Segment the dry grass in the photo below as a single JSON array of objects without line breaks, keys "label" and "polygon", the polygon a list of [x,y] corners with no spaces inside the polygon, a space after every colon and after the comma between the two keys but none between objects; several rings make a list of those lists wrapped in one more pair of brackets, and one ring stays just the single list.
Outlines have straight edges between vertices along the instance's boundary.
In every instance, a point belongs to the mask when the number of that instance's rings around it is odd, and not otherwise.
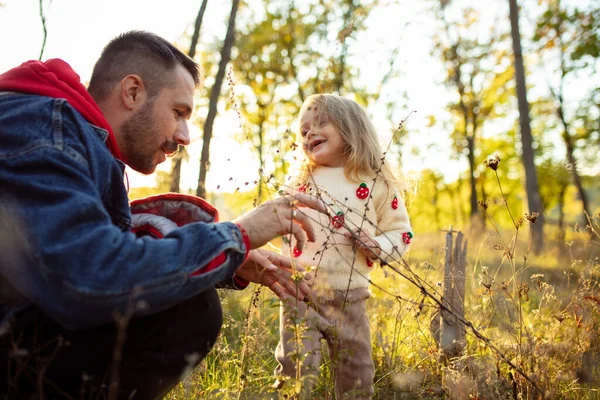
[{"label": "dry grass", "polygon": [[[467,260],[465,307],[466,339],[464,351],[454,358],[446,359],[435,341],[429,325],[438,311],[443,284],[444,234],[417,235],[408,258],[373,272],[372,296],[367,302],[371,326],[374,359],[376,367],[374,399],[600,399],[600,260],[599,217],[590,218],[588,227],[567,231],[567,243],[546,243],[546,249],[537,255],[530,254],[531,239],[527,225],[535,222],[533,215],[514,220],[514,228],[501,230],[490,218],[487,232],[464,232],[470,248]],[[169,395],[169,399],[270,399],[299,398],[301,381],[280,392],[273,388],[276,363],[273,353],[278,341],[278,301],[265,289],[250,288],[243,292],[222,293],[225,317],[222,336],[208,358]],[[333,399],[330,363],[325,358],[317,384],[310,398]],[[547,238],[555,236],[548,231]]]}]

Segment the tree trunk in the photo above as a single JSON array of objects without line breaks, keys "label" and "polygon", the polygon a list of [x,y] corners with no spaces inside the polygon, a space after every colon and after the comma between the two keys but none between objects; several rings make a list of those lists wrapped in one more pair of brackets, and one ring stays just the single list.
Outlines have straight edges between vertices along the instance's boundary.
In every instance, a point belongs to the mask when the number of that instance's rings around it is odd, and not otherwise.
[{"label": "tree trunk", "polygon": [[200,29],[202,24],[203,18],[207,5],[207,0],[203,0],[196,19],[195,23],[194,30],[191,40],[190,48],[188,54],[190,58],[195,58],[197,44],[199,40]]},{"label": "tree trunk", "polygon": [[591,215],[589,211],[587,196],[583,187],[582,181],[577,169],[577,161],[574,154],[574,148],[573,141],[569,133],[569,125],[564,116],[562,94],[559,98],[559,104],[557,112],[563,126],[563,139],[565,143],[567,159],[570,165],[574,183],[577,189],[582,204],[583,212],[583,218],[584,226],[587,225],[587,217]]},{"label": "tree trunk", "polygon": [[559,213],[558,222],[558,230],[557,239],[562,247],[564,244],[565,238],[564,219],[565,215],[564,210],[565,200],[565,196],[568,185],[564,183],[561,187],[558,197],[559,197],[558,202],[558,209]]},{"label": "tree trunk", "polygon": [[539,212],[539,216],[532,228],[534,235],[533,250],[535,254],[539,254],[542,249],[544,241],[543,229],[544,221],[543,210],[534,160],[533,141],[530,124],[529,111],[529,106],[527,98],[525,76],[521,46],[518,18],[518,9],[517,0],[509,0],[512,42],[513,42],[515,76],[516,78],[520,128],[522,147],[522,159],[525,171],[525,182],[528,206],[529,213],[534,212]]},{"label": "tree trunk", "polygon": [[[439,198],[439,192],[441,192],[437,189],[437,185],[434,187],[433,193],[433,197],[432,202],[434,209],[434,215],[435,227],[436,231],[440,230],[440,219]],[[437,180],[434,182],[437,184]]]},{"label": "tree trunk", "polygon": [[[193,59],[196,53],[196,49],[199,39],[200,30],[202,23],[208,0],[203,0],[196,19],[193,34],[191,40],[188,56]],[[180,148],[180,150],[172,161],[170,189],[171,192],[180,192],[181,168],[183,157],[183,152]]]},{"label": "tree trunk", "polygon": [[172,159],[171,174],[171,179],[169,189],[170,192],[174,192],[176,193],[180,192],[181,168],[182,161],[183,157],[179,153],[182,151],[180,150],[176,156]]},{"label": "tree trunk", "polygon": [[230,59],[232,49],[235,39],[235,20],[240,0],[233,0],[228,25],[226,37],[221,52],[221,59],[219,63],[219,68],[215,78],[215,82],[211,90],[208,114],[204,125],[203,134],[203,144],[200,165],[200,170],[196,195],[204,198],[206,195],[205,183],[207,170],[209,166],[210,143],[212,136],[213,125],[217,112],[217,107],[220,95],[221,88],[225,75],[227,65]]},{"label": "tree trunk", "polygon": [[[484,200],[487,198],[487,193],[485,190],[485,181],[480,174],[479,178],[481,190],[481,199]],[[481,221],[480,221],[482,228],[486,228],[486,216],[484,212],[479,212],[479,213],[481,217]]]},{"label": "tree trunk", "polygon": [[475,141],[474,137],[470,136],[467,136],[468,150],[468,154],[467,154],[469,166],[470,182],[470,216],[471,218],[476,215],[478,211],[477,194],[476,188],[475,167],[475,157],[474,153]]},{"label": "tree trunk", "polygon": [[[568,73],[565,59],[566,55],[564,50],[564,46],[561,33],[563,20],[562,14],[560,14],[556,29],[557,35],[557,48],[559,49],[560,65],[560,77],[558,93],[552,92],[558,103],[556,111],[559,119],[563,127],[563,132],[562,136],[565,143],[567,160],[570,165],[573,179],[581,201],[583,210],[583,217],[582,224],[586,226],[590,215],[589,210],[587,196],[583,188],[582,182],[577,167],[577,161],[574,154],[575,148],[572,137],[570,135],[570,125],[565,116],[564,111],[564,89],[565,77]],[[560,11],[560,4],[558,6]]]}]

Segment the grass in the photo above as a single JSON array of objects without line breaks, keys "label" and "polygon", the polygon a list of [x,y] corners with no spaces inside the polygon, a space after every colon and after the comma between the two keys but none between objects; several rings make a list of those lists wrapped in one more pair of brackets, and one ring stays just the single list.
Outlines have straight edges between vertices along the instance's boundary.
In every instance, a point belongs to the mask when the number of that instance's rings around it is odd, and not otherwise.
[{"label": "grass", "polygon": [[[522,275],[529,289],[516,300],[501,284],[512,276],[508,268],[502,268],[502,258],[493,253],[491,258],[469,259],[470,272],[467,277],[466,318],[539,385],[544,393],[539,393],[522,377],[504,363],[484,342],[468,334],[465,352],[459,357],[443,363],[440,351],[430,331],[430,323],[436,308],[414,287],[397,275],[378,270],[372,280],[390,292],[400,295],[408,301],[398,300],[375,287],[368,303],[376,370],[374,399],[393,399],[478,398],[482,399],[541,398],[588,399],[600,398],[596,362],[599,348],[598,333],[600,305],[598,283],[600,268],[597,258],[563,262],[549,255],[532,259],[532,264]],[[278,399],[285,398],[273,388],[276,363],[273,353],[278,340],[278,302],[268,290],[252,287],[243,292],[222,292],[225,320],[221,337],[210,355],[166,398],[175,399]],[[430,248],[419,248],[417,240],[408,260],[416,272],[434,287],[441,287],[442,280],[443,241],[423,240]],[[326,359],[312,397],[316,399],[333,399],[329,364]],[[500,266],[489,289],[484,284],[483,277],[491,275],[496,266]],[[491,247],[487,240],[480,245],[485,249]]]},{"label": "grass", "polygon": [[[367,301],[376,370],[374,399],[600,399],[600,244],[598,216],[591,218],[587,228],[567,232],[567,243],[548,243],[553,235],[547,232],[546,249],[538,255],[531,255],[527,224],[536,223],[532,215],[519,219],[511,217],[515,228],[501,230],[490,218],[485,232],[464,232],[470,246],[467,261],[465,305],[466,339],[463,352],[447,359],[432,335],[431,322],[438,310],[444,279],[443,274],[445,247],[444,233],[418,234],[406,262],[391,265],[411,279],[403,277],[389,267],[380,268],[372,274],[372,297]],[[225,318],[221,337],[212,352],[167,398],[173,399],[271,399],[298,398],[300,381],[283,392],[273,388],[276,363],[273,353],[278,341],[279,301],[266,289],[251,287],[242,292],[221,292]],[[333,399],[333,387],[329,361],[325,357],[317,383],[309,399]]]}]

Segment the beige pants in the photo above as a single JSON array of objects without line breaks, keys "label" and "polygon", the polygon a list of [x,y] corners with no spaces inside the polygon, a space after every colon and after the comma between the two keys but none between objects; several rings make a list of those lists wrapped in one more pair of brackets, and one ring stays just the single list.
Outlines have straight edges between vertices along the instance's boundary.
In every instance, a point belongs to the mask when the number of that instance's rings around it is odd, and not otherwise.
[{"label": "beige pants", "polygon": [[[367,289],[360,288],[349,291],[347,296],[342,293],[336,293],[333,300],[315,299],[309,304],[302,302],[291,301],[282,303],[280,323],[280,340],[275,352],[279,365],[275,371],[277,375],[292,378],[301,378],[303,382],[302,398],[308,396],[318,376],[321,359],[321,339],[326,339],[329,348],[331,363],[331,370],[335,385],[336,399],[371,399],[373,392],[374,365],[372,359],[372,352],[368,317],[366,313],[366,299],[370,296]],[[297,376],[297,366],[301,366],[301,373]]]}]

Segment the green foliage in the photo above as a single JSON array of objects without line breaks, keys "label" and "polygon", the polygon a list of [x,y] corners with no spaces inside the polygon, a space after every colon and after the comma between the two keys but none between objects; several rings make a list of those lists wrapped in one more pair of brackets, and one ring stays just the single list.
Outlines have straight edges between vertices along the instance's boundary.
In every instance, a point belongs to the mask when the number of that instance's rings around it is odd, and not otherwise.
[{"label": "green foliage", "polygon": [[452,6],[442,2],[437,12],[440,28],[439,33],[434,38],[433,54],[439,58],[446,70],[445,84],[456,93],[455,98],[447,106],[451,119],[451,137],[456,157],[466,156],[469,166],[470,194],[469,198],[470,216],[477,214],[477,166],[484,160],[476,155],[481,154],[478,150],[481,132],[485,123],[497,118],[504,116],[508,102],[513,94],[510,84],[514,74],[512,65],[509,61],[505,52],[507,32],[496,32],[494,27],[483,37],[474,33],[479,30],[480,19],[477,10],[469,7],[453,11],[462,13],[459,18],[450,19]]},{"label": "green foliage", "polygon": [[[265,199],[265,186],[282,184],[292,162],[301,157],[300,150],[295,147],[295,121],[302,103],[308,95],[322,92],[352,93],[357,101],[365,106],[369,100],[378,96],[378,92],[370,92],[360,86],[358,72],[347,60],[352,51],[353,36],[364,29],[364,21],[378,1],[362,2],[346,1],[342,2],[326,1],[314,1],[298,3],[280,0],[265,2],[261,13],[249,11],[245,24],[238,34],[244,39],[237,41],[233,59],[233,73],[230,79],[231,103],[238,112],[241,129],[238,140],[249,145],[258,154],[259,166],[257,173],[261,181],[257,195],[259,202]],[[333,32],[337,32],[337,36],[332,38]]]},{"label": "green foliage", "polygon": [[587,75],[587,71],[596,69],[600,58],[600,45],[598,40],[600,33],[600,8],[592,6],[585,8],[577,8],[559,0],[544,0],[543,4],[544,10],[538,18],[533,39],[542,60],[548,60],[550,56],[559,62],[547,63],[557,66],[549,71],[553,77],[549,86],[553,106],[550,113],[563,125],[565,140],[570,140],[579,161],[587,161],[582,165],[594,165],[600,136],[600,127],[597,122],[600,111],[598,96],[600,88],[597,84],[584,88],[588,92],[582,91],[574,102],[567,101],[571,89],[569,83]]}]

